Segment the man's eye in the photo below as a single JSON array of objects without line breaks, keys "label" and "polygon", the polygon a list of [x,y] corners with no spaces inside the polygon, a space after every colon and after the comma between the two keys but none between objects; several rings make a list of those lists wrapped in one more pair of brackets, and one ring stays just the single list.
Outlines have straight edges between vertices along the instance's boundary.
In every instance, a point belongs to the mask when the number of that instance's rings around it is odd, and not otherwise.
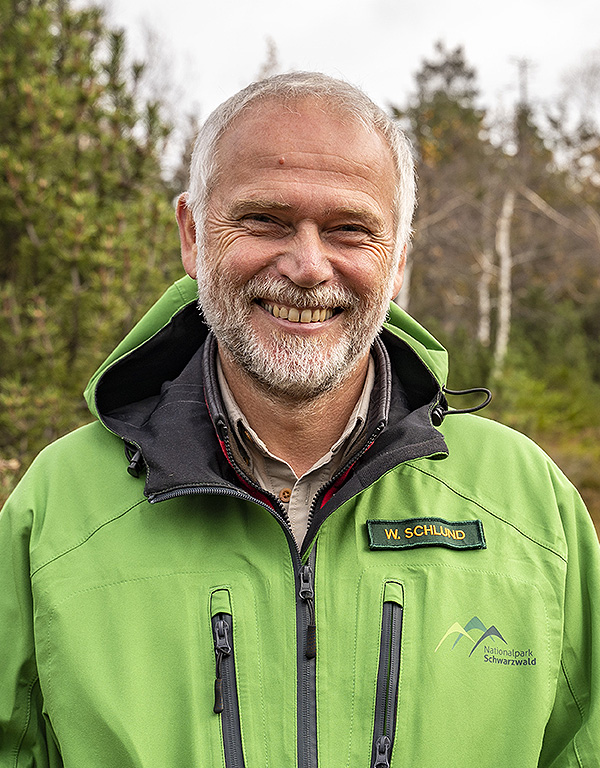
[{"label": "man's eye", "polygon": [[351,240],[363,239],[369,236],[369,232],[363,225],[349,223],[349,224],[340,225],[333,230],[332,234],[334,237],[338,237],[342,239],[353,239]]},{"label": "man's eye", "polygon": [[263,234],[268,234],[277,233],[282,230],[283,225],[278,220],[267,214],[257,213],[246,215],[240,220],[244,227],[252,233]]},{"label": "man's eye", "polygon": [[244,217],[246,221],[254,221],[262,223],[275,223],[273,219],[269,216],[265,214],[252,214]]}]

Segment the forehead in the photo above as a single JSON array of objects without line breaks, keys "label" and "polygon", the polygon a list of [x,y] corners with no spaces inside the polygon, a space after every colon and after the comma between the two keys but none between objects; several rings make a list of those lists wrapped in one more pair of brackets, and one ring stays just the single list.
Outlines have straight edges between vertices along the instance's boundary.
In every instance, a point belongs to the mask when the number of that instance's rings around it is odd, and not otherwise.
[{"label": "forehead", "polygon": [[217,162],[218,170],[213,191],[234,184],[245,186],[260,182],[281,187],[303,181],[326,186],[338,185],[341,190],[355,191],[381,201],[385,206],[393,199],[395,186],[395,164],[387,141],[377,129],[369,129],[354,117],[324,101],[311,97],[289,102],[267,101],[253,105],[242,112],[220,137],[217,147]]}]

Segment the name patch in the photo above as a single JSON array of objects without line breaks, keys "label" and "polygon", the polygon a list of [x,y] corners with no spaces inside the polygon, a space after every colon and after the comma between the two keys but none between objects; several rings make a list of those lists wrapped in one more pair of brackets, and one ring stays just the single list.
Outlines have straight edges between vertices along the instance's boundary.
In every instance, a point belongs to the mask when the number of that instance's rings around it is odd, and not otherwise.
[{"label": "name patch", "polygon": [[455,521],[451,522],[435,517],[429,517],[389,521],[381,520],[367,520],[367,527],[369,539],[369,545],[372,550],[381,549],[408,549],[423,546],[439,546],[455,549],[482,549],[486,548],[483,526],[481,520]]}]

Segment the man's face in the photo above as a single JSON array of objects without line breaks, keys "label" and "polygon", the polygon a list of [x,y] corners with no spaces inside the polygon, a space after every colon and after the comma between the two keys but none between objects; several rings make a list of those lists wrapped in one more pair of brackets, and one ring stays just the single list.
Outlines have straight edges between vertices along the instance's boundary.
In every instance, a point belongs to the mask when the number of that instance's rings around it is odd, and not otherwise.
[{"label": "man's face", "polygon": [[[367,359],[369,349],[384,320],[390,298],[399,291],[402,270],[394,262],[394,221],[393,210],[395,167],[385,139],[354,121],[329,112],[318,101],[305,99],[288,106],[270,101],[250,108],[239,117],[219,140],[219,173],[208,202],[202,252],[196,263],[190,250],[183,260],[190,275],[198,277],[200,304],[219,341],[220,350],[237,371],[244,370],[274,395],[303,400],[333,389]],[[186,226],[185,215],[180,209],[180,226]]]}]

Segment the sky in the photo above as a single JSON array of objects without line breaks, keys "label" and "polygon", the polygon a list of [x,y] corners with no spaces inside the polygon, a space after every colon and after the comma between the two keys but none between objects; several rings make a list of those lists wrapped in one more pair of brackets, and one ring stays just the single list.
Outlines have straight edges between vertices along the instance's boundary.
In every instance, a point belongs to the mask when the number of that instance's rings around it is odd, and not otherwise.
[{"label": "sky", "polygon": [[414,87],[414,76],[423,59],[433,55],[435,41],[442,40],[448,48],[463,45],[468,63],[477,69],[481,105],[493,109],[511,109],[519,95],[518,59],[528,59],[527,81],[529,98],[535,106],[555,98],[564,88],[564,74],[580,66],[587,55],[600,51],[600,3],[594,0],[504,0],[500,3],[487,0],[306,0],[220,0],[188,2],[157,0],[104,0],[110,22],[125,28],[133,55],[145,55],[149,30],[154,40],[153,58],[158,79],[176,106],[206,116],[217,105],[256,77],[266,59],[269,39],[275,43],[280,70],[307,69],[322,71],[360,85],[379,105],[404,104]]}]

